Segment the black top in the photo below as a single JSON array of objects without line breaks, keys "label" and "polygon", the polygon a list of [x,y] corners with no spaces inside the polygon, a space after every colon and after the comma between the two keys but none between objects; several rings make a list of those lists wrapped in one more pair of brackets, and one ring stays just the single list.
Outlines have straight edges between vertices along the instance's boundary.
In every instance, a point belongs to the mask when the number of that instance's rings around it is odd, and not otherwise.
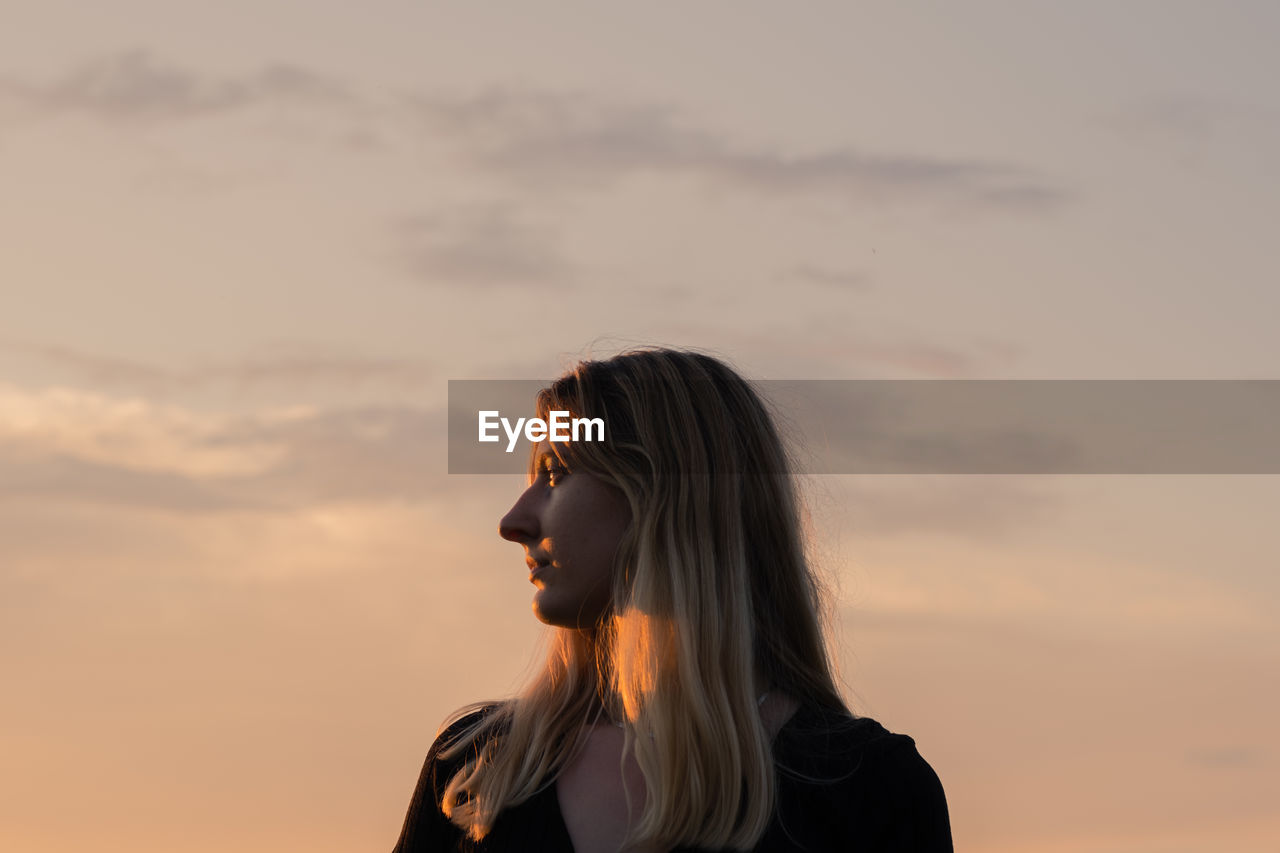
[{"label": "black top", "polygon": [[[776,734],[773,747],[777,776],[777,809],[755,851],[762,853],[801,851],[852,851],[908,853],[950,853],[953,849],[944,791],[935,772],[919,754],[911,737],[889,732],[872,719],[811,707],[801,707]],[[524,803],[500,813],[490,834],[479,844],[470,841],[439,810],[445,784],[465,760],[465,754],[447,763],[436,756],[453,734],[476,718],[471,714],[456,722],[437,737],[428,754],[394,853],[545,851],[549,853],[573,853],[572,843],[561,814],[554,784],[548,785]],[[831,781],[807,781],[803,775]]]}]

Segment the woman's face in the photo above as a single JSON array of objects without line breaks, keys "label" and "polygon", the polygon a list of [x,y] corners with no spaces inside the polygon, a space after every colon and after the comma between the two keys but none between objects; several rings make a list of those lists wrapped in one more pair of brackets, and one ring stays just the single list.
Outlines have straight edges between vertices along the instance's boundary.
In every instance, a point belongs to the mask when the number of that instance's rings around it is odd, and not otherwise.
[{"label": "woman's face", "polygon": [[536,478],[500,521],[499,535],[524,547],[532,584],[537,588],[531,605],[538,619],[552,626],[591,629],[606,610],[611,599],[613,562],[620,541],[632,518],[623,492],[586,472],[566,472],[545,442],[538,447]]}]

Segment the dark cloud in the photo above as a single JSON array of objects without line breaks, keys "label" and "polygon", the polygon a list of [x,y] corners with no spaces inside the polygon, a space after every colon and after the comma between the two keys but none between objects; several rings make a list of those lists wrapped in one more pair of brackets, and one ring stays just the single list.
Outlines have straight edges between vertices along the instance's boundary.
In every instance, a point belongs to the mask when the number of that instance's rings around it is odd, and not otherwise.
[{"label": "dark cloud", "polygon": [[585,94],[496,91],[464,99],[420,96],[411,103],[434,136],[454,141],[468,156],[486,166],[549,189],[574,185],[592,187],[641,174],[671,174],[689,176],[770,196],[818,195],[873,205],[914,198],[960,201],[983,207],[1046,210],[1065,201],[1067,193],[1040,180],[1022,168],[1000,163],[863,152],[845,146],[814,154],[792,155],[736,143],[719,134],[689,126],[673,108],[641,104],[613,104]]},{"label": "dark cloud", "polygon": [[560,287],[569,284],[575,275],[572,265],[556,248],[557,241],[550,230],[527,221],[508,208],[497,204],[477,204],[403,219],[392,227],[397,245],[395,251],[398,264],[417,280],[434,285],[482,286],[535,284]]},{"label": "dark cloud", "polygon": [[145,50],[133,50],[94,59],[47,83],[34,83],[21,79],[0,79],[0,87],[10,99],[39,111],[88,114],[102,119],[128,121],[181,119],[221,113],[264,103],[326,103],[351,102],[352,96],[343,86],[324,76],[294,65],[275,64],[243,76],[218,76],[202,74],[156,58]]}]

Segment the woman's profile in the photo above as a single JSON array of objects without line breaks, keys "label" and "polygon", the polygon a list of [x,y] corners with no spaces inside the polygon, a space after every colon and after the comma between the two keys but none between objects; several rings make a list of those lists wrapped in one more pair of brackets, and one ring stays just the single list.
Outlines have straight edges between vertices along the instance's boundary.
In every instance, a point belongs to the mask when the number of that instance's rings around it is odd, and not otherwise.
[{"label": "woman's profile", "polygon": [[662,853],[675,850],[840,851],[951,851],[952,845],[945,797],[939,779],[908,738],[851,713],[838,693],[822,628],[820,587],[809,563],[788,456],[770,414],[752,387],[721,360],[689,350],[643,349],[580,364],[537,395],[538,417],[556,410],[605,421],[604,441],[541,442],[534,447],[528,486],[500,522],[500,536],[523,547],[537,618],[552,627],[550,655],[525,688],[512,699],[461,708],[442,729],[428,754],[394,853],[461,850]]}]

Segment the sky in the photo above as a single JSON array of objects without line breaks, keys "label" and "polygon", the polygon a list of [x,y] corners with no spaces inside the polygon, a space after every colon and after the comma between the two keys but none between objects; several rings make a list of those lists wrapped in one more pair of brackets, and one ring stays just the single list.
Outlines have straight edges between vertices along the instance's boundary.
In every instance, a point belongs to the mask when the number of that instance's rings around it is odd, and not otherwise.
[{"label": "sky", "polygon": [[[520,549],[496,536],[497,521],[523,487],[520,476],[446,474],[447,380],[552,378],[576,360],[646,343],[711,349],[754,379],[1280,379],[1274,223],[1280,217],[1278,7],[1260,2],[865,4],[445,4],[263,0],[204,4],[0,0],[0,676],[0,848],[33,852],[391,849],[436,727],[460,704],[512,693],[537,663],[541,641]],[[1272,792],[1280,786],[1276,476],[816,476],[802,481],[833,603],[841,679],[853,708],[913,737],[946,786],[957,848],[972,851],[1266,851],[1280,844]]]}]

